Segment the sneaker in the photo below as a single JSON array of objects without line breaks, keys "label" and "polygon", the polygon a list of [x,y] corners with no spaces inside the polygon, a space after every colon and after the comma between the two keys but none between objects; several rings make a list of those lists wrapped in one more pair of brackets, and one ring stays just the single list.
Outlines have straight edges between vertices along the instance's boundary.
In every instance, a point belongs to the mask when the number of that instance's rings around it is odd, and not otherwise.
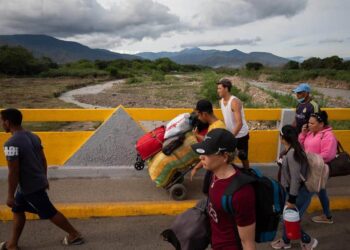
[{"label": "sneaker", "polygon": [[309,243],[302,243],[302,242],[300,243],[301,247],[302,250],[312,250],[317,247],[318,243],[317,239],[314,238],[313,237]]},{"label": "sneaker", "polygon": [[285,243],[283,239],[278,239],[280,240],[277,240],[271,243],[271,247],[275,249],[287,249],[291,248],[291,244],[289,243]]},{"label": "sneaker", "polygon": [[332,219],[333,218],[328,218],[324,215],[319,215],[321,216],[316,216],[312,217],[312,221],[316,223],[332,224],[334,223]]}]

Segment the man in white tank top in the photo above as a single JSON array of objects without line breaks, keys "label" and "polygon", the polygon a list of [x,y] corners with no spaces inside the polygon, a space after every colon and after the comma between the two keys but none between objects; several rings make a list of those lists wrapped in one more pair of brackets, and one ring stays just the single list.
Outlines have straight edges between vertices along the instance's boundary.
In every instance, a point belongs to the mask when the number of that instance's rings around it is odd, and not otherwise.
[{"label": "man in white tank top", "polygon": [[229,79],[221,79],[217,84],[217,92],[221,99],[220,102],[221,109],[224,119],[227,130],[231,131],[237,139],[237,148],[239,152],[238,156],[242,163],[245,168],[249,168],[248,153],[249,129],[246,121],[242,102],[235,96],[231,95],[230,90],[231,92],[232,84]]}]

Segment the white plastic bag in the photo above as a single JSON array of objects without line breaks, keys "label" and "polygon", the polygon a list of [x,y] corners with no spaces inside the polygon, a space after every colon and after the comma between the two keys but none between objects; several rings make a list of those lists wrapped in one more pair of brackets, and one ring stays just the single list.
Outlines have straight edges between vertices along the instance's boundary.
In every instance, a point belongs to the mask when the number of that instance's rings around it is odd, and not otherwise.
[{"label": "white plastic bag", "polygon": [[166,126],[165,134],[164,138],[167,139],[171,137],[175,136],[181,133],[184,133],[191,130],[192,129],[189,118],[190,118],[190,114],[188,113],[184,113],[179,115],[170,121]]}]

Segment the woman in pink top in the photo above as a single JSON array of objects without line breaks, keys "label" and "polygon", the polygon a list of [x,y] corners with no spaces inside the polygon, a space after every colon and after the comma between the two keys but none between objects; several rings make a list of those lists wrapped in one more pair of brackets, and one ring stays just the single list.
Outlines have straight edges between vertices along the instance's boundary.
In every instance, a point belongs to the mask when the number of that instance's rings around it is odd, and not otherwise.
[{"label": "woman in pink top", "polygon": [[[305,124],[302,129],[302,131],[299,135],[299,141],[304,147],[305,152],[310,152],[315,153],[321,155],[326,164],[336,157],[337,150],[337,140],[332,131],[332,128],[328,124],[328,116],[325,110],[317,113],[311,114],[308,124]],[[329,206],[329,199],[327,194],[326,189],[321,189],[318,194],[323,210],[323,215],[313,217],[312,220],[317,223],[323,223],[332,224],[333,222],[331,212]]]}]

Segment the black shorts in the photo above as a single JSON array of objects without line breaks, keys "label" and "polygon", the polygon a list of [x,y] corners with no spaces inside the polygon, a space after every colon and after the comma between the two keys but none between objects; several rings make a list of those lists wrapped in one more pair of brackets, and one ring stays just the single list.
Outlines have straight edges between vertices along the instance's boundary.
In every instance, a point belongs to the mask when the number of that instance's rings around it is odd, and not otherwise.
[{"label": "black shorts", "polygon": [[39,215],[40,219],[49,219],[56,215],[57,211],[56,209],[50,201],[45,189],[41,190],[31,194],[26,195],[21,192],[17,191],[15,195],[15,204],[12,209],[12,212],[17,213],[24,212],[28,212],[32,213],[37,214]]},{"label": "black shorts", "polygon": [[237,146],[238,152],[239,150],[238,156],[240,160],[247,160],[248,158],[248,152],[249,132],[246,136],[239,138],[237,138]]}]

